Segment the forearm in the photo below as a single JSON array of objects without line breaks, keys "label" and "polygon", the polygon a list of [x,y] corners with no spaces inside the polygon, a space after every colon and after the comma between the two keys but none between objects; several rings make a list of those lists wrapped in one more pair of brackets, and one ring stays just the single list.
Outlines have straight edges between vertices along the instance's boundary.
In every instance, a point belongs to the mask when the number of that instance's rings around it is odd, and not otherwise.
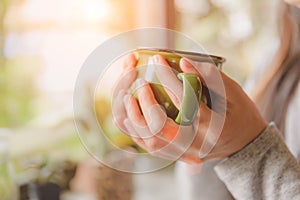
[{"label": "forearm", "polygon": [[278,130],[272,123],[262,134],[251,143],[239,152],[233,155],[216,166],[215,169],[219,177],[226,185],[229,190],[236,199],[273,199],[300,199],[300,168],[297,162],[287,148],[284,142],[281,138]]}]

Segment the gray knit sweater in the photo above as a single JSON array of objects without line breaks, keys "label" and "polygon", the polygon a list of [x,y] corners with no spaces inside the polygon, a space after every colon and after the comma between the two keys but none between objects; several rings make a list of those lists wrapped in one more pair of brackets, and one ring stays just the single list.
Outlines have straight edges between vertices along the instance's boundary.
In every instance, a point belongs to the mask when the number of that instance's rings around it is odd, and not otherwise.
[{"label": "gray knit sweater", "polygon": [[[180,189],[180,199],[191,200],[232,200],[231,192],[226,190],[231,188],[223,177],[224,182],[219,178],[213,169],[221,161],[217,160],[209,162],[202,164],[201,171],[197,174],[189,175],[188,170],[189,166],[184,163],[178,163],[176,167],[176,176],[178,180],[178,184]],[[300,117],[300,84],[299,84],[295,95],[291,102],[287,112],[285,136],[285,142],[290,151],[293,155],[298,161],[300,164],[300,125],[299,121]],[[264,147],[265,145],[269,145],[274,142],[277,137],[280,137],[274,133],[276,129],[274,127],[270,129],[273,133],[265,133],[260,137],[264,137],[264,134],[269,135],[269,134],[274,135],[271,141],[266,141],[264,144],[258,145]],[[277,187],[273,184],[269,184],[264,181],[263,183],[269,185],[270,189],[273,187]],[[267,159],[261,159],[262,164],[266,164]],[[279,164],[272,160],[273,166],[278,165]],[[246,154],[241,162],[245,162]],[[251,170],[255,170],[253,166],[250,164]],[[245,190],[250,183],[246,184],[245,182]],[[277,169],[281,166],[276,166],[273,170]],[[240,173],[240,177],[244,177],[241,171]],[[261,199],[266,199],[266,197],[262,197]],[[263,185],[258,185],[255,187],[262,186]],[[234,194],[237,199],[239,197]],[[269,199],[277,199],[275,197]],[[241,199],[247,199],[246,197]],[[291,199],[286,197],[285,199]],[[246,171],[245,173],[250,173]],[[278,142],[278,138],[276,141]],[[261,168],[260,170],[265,168]]]},{"label": "gray knit sweater", "polygon": [[266,130],[254,141],[242,150],[219,164],[214,168],[219,177],[225,184],[235,199],[255,200],[264,199],[281,199],[288,199],[286,200],[300,199],[300,167],[296,160],[290,152],[281,138],[277,129],[274,124],[270,124]]}]

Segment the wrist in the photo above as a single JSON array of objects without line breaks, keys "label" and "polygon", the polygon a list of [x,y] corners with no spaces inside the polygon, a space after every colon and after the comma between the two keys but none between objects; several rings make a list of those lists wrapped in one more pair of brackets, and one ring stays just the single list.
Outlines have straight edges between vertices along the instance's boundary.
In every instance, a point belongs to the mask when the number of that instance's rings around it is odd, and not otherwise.
[{"label": "wrist", "polygon": [[228,156],[229,157],[237,153],[242,150],[247,146],[257,139],[267,128],[268,126],[268,124],[266,120],[262,118],[259,122],[255,127],[257,128],[253,129],[250,129],[248,133],[247,131],[245,134],[247,136],[241,143],[241,144],[237,150]]}]

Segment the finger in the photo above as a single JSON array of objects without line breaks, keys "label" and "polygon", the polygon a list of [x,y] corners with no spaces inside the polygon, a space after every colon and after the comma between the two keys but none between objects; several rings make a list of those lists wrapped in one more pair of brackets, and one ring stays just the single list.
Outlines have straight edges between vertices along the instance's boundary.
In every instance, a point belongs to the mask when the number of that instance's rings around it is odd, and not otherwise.
[{"label": "finger", "polygon": [[137,63],[137,59],[136,59],[134,54],[130,54],[129,56],[125,58],[123,66],[123,70],[124,70],[122,74],[118,80],[115,87],[113,97],[115,98],[121,89],[127,91],[130,87],[133,82],[136,78],[137,76],[137,72],[135,69],[135,67]]},{"label": "finger", "polygon": [[210,63],[205,63],[195,62],[185,58],[180,60],[180,65],[182,70],[188,73],[193,73],[197,74],[200,78],[202,84],[204,85],[202,89],[202,100],[207,102],[210,108],[218,113],[225,115],[226,111],[227,104],[236,96],[236,90],[240,90],[242,88],[238,84],[217,68],[217,67]]},{"label": "finger", "polygon": [[231,93],[232,89],[240,89],[240,85],[225,74],[220,70],[213,64],[212,63],[196,62],[186,58],[182,58],[180,61],[180,66],[183,71],[187,73],[194,73],[198,75],[199,76],[202,83],[211,90],[215,91],[216,92],[220,95],[222,95],[224,87],[225,86],[226,93],[229,94]]},{"label": "finger", "polygon": [[130,54],[125,58],[124,62],[123,69],[126,70],[134,69],[136,65],[138,60],[135,54],[132,53]]},{"label": "finger", "polygon": [[156,150],[158,149],[154,149],[147,143],[146,145],[144,140],[140,138],[132,138],[133,141],[146,151],[150,154],[156,157],[159,157],[167,160],[171,160],[174,161],[178,159],[174,159],[174,155],[171,153],[166,152],[159,150],[161,149]]},{"label": "finger", "polygon": [[128,131],[129,136],[130,136],[135,143],[145,150],[147,151],[151,150],[149,148],[145,143],[144,140],[140,137],[139,136],[130,120],[131,119],[125,119],[124,122],[124,124]]},{"label": "finger", "polygon": [[137,93],[140,105],[143,115],[150,130],[153,135],[159,133],[164,126],[167,119],[167,115],[161,107],[157,102],[152,91],[150,86],[147,82],[142,79],[139,79],[137,83]]},{"label": "finger", "polygon": [[218,68],[214,65],[212,63],[202,62],[197,62],[186,58],[182,58],[180,61],[180,66],[183,72],[197,74],[200,78],[204,85],[206,85],[206,79],[213,78],[212,75],[213,74],[219,72]]},{"label": "finger", "polygon": [[228,80],[228,77],[214,65],[210,63],[198,62],[193,61],[185,58],[184,58],[180,60],[180,66],[183,71],[187,73],[192,73],[196,74],[200,77],[201,83],[209,89],[217,93],[218,95],[225,96],[225,91],[224,84],[225,86]]},{"label": "finger", "polygon": [[123,71],[125,72],[121,75],[116,84],[116,88],[115,86],[113,97],[116,97],[120,90],[128,91],[130,87],[135,80],[137,76],[137,71],[134,69],[129,69],[125,71]]},{"label": "finger", "polygon": [[180,68],[181,68],[183,72],[188,73],[190,73],[198,75],[200,77],[201,75],[196,68],[195,63],[192,61],[188,59],[184,58],[183,57],[180,61]]},{"label": "finger", "polygon": [[156,65],[155,69],[158,79],[165,89],[168,95],[171,99],[175,106],[179,109],[182,101],[183,93],[183,87],[181,82],[177,77],[173,70],[169,65],[167,61],[160,55],[156,55],[152,57]]},{"label": "finger", "polygon": [[209,123],[209,122],[211,119],[212,112],[215,112],[211,110],[205,103],[201,101],[200,104],[198,111],[199,115],[199,120],[198,120],[201,124],[201,122],[204,123]]},{"label": "finger", "polygon": [[142,148],[152,155],[153,155],[166,159],[172,160],[174,157],[174,155],[170,152],[161,151],[160,149],[164,146],[166,146],[168,143],[154,136],[150,138],[145,138],[139,137],[139,135],[136,131],[136,129],[129,119],[125,119],[124,122],[124,124],[129,134],[134,142]]},{"label": "finger", "polygon": [[[203,103],[201,103],[200,108],[199,119],[199,123],[197,129],[198,135],[197,133],[197,138],[198,139],[193,142],[192,146],[195,147],[198,152],[198,157],[203,160],[210,156],[214,148],[218,141],[223,129],[224,129],[225,116],[221,115],[207,107],[207,105]],[[229,142],[231,141],[227,141],[225,142]]]},{"label": "finger", "polygon": [[150,130],[148,125],[139,107],[137,100],[131,95],[126,95],[124,98],[124,102],[126,110],[127,115],[132,124],[136,131],[139,136],[144,139],[153,137],[154,135]]},{"label": "finger", "polygon": [[[155,136],[168,143],[164,147],[159,150],[159,152],[163,152],[170,153],[167,155],[172,156],[172,160],[177,160],[183,158],[187,152],[188,152],[191,147],[191,145],[195,139],[195,134],[192,126],[180,126],[173,121],[172,119],[168,118],[166,124],[161,132],[161,134]],[[197,156],[198,151],[197,153],[193,154],[193,155]]]},{"label": "finger", "polygon": [[[181,131],[185,133],[178,136],[182,138],[175,138],[175,143],[176,141],[177,140],[184,141],[186,142],[182,142],[183,146],[192,146],[193,148],[188,150],[186,153],[193,155],[197,154],[200,150],[206,135],[211,122],[211,117],[213,112],[205,103],[201,101],[200,104],[196,117],[195,116],[194,122],[190,130],[188,127],[181,127]],[[184,135],[185,137],[182,136]]]},{"label": "finger", "polygon": [[[152,155],[160,157],[166,159],[175,161],[176,160],[185,158],[186,162],[193,163],[199,163],[199,159],[197,156],[198,152],[192,155],[188,155],[186,156],[185,154],[189,146],[190,145],[183,145],[177,141],[174,141],[174,135],[178,138],[177,136],[178,132],[178,128],[176,128],[177,124],[176,124],[170,119],[165,127],[169,127],[170,128],[163,129],[162,133],[149,138],[136,137],[132,137],[133,141]],[[130,132],[138,135],[139,133],[138,132],[134,133],[136,129],[132,123],[131,124],[130,120],[126,119],[124,122],[125,125],[128,130],[132,130]],[[184,135],[191,131],[185,131]],[[169,135],[172,138],[168,138],[168,133]],[[174,125],[173,127],[172,125],[172,121]],[[170,132],[174,132],[171,135]]]},{"label": "finger", "polygon": [[[203,163],[203,159],[202,161],[198,156],[190,155],[185,155],[183,156],[182,156],[181,160],[187,163],[192,164],[199,164]],[[200,169],[196,170],[199,171],[199,170]]]},{"label": "finger", "polygon": [[127,118],[127,115],[124,103],[123,101],[124,97],[126,94],[124,90],[121,90],[117,96],[114,100],[112,108],[112,112],[113,118],[114,123],[118,126],[121,131],[125,132],[127,131],[126,128],[123,123],[124,119]]},{"label": "finger", "polygon": [[123,120],[123,123],[127,131],[126,134],[130,136],[132,139],[136,139],[139,146],[140,144],[141,148],[144,144],[145,145],[143,141],[141,139],[137,133],[135,129],[128,118],[127,118]]},{"label": "finger", "polygon": [[[125,95],[123,100],[125,107],[127,115],[129,119],[133,124],[136,131],[139,132],[147,133],[147,124],[144,117],[141,112],[136,99],[131,95]],[[151,137],[152,135],[150,134],[149,135],[145,135],[143,136]]]},{"label": "finger", "polygon": [[174,122],[175,121],[170,118],[167,118],[165,125],[161,131],[159,135],[157,135],[157,137],[161,137],[165,138],[166,141],[171,142],[172,142],[177,135],[179,131],[179,125]]}]

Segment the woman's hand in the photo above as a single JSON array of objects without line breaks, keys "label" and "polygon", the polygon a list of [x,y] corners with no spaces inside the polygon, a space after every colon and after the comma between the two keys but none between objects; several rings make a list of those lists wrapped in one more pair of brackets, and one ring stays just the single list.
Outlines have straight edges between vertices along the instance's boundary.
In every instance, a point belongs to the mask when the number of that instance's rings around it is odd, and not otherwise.
[{"label": "woman's hand", "polygon": [[[177,124],[171,119],[167,117],[164,111],[159,105],[156,100],[149,84],[143,80],[138,80],[137,88],[138,101],[130,94],[126,94],[126,91],[132,83],[136,75],[130,75],[127,82],[125,79],[123,84],[123,90],[117,90],[118,94],[113,107],[114,115],[116,123],[123,131],[130,135],[136,143],[152,154],[161,157],[174,160],[180,159],[187,162],[197,163],[214,158],[223,158],[229,156],[238,151],[258,136],[267,125],[265,121],[261,116],[253,103],[243,91],[240,86],[220,71],[214,65],[205,63],[199,64],[186,59],[181,59],[180,66],[183,72],[197,74],[203,85],[209,89],[211,96],[212,104],[211,108],[201,101],[199,105],[198,114],[196,119],[192,125],[188,126],[181,126]],[[180,108],[182,100],[182,84],[170,68],[168,64],[161,56],[157,55],[154,59],[156,65],[161,66],[156,68],[158,77],[177,108]]]},{"label": "woman's hand", "polygon": [[136,73],[135,67],[137,63],[137,60],[134,54],[129,54],[125,59],[123,65],[123,72],[114,90],[113,97],[113,107],[112,105],[113,118],[115,123],[119,128],[121,130],[124,132],[128,131],[127,130],[124,125],[124,119],[128,117],[127,116],[125,106],[123,102],[124,97],[127,93],[132,84],[135,80],[137,76],[137,71]]}]

